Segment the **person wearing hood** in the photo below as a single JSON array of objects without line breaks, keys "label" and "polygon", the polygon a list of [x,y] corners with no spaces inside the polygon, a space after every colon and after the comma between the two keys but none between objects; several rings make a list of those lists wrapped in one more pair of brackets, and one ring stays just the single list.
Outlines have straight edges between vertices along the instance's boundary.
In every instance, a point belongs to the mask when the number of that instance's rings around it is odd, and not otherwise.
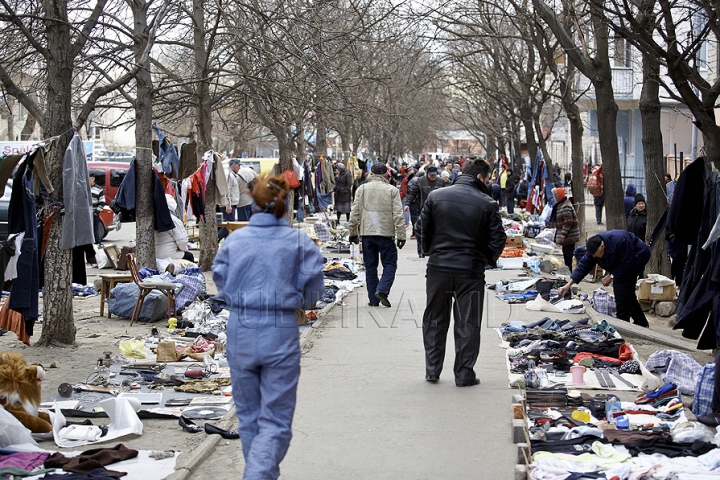
[{"label": "person wearing hood", "polygon": [[637,192],[636,188],[634,184],[629,184],[626,189],[624,200],[625,213],[626,221],[628,220],[630,213],[633,208],[635,204],[635,196]]},{"label": "person wearing hood", "polygon": [[168,208],[174,225],[173,229],[163,232],[155,231],[155,250],[157,259],[165,259],[169,258],[176,259],[182,259],[195,262],[194,256],[188,250],[188,235],[182,220],[177,217],[175,211],[178,205],[172,195],[166,194],[165,196]]},{"label": "person wearing hood", "polygon": [[647,215],[645,197],[641,194],[636,194],[634,198],[634,206],[629,215],[627,222],[627,231],[634,233],[639,239],[645,241],[646,235]]},{"label": "person wearing hood", "polygon": [[423,250],[429,254],[426,275],[426,306],[423,318],[423,337],[426,365],[426,381],[433,383],[438,381],[443,368],[447,334],[452,316],[454,320],[455,353],[454,378],[457,387],[479,385],[474,369],[480,349],[480,331],[483,308],[486,266],[494,266],[505,246],[506,238],[498,205],[490,196],[490,191],[486,184],[490,174],[490,165],[483,159],[467,159],[461,174],[451,186],[431,192],[426,201],[416,227]]},{"label": "person wearing hood", "polygon": [[[363,260],[366,271],[366,281],[370,307],[381,304],[386,307],[392,307],[388,298],[392,287],[397,269],[398,249],[402,249],[406,242],[406,230],[404,224],[403,210],[398,189],[389,184],[386,164],[379,162],[372,165],[370,180],[360,186],[356,192],[348,226],[350,243],[358,244],[362,240]],[[378,261],[382,261],[383,269],[382,278],[378,278]]]},{"label": "person wearing hood", "polygon": [[338,222],[340,222],[342,212],[346,215],[346,220],[349,221],[351,209],[351,192],[353,183],[352,176],[343,163],[339,162],[337,164],[337,174],[335,180],[336,181],[334,189],[335,210]]},{"label": "person wearing hood", "polygon": [[556,202],[553,208],[547,224],[556,228],[554,242],[562,248],[565,265],[572,271],[573,265],[573,253],[575,249],[575,245],[580,239],[580,233],[577,216],[574,207],[565,193],[564,189],[559,187],[552,189],[552,195]]}]

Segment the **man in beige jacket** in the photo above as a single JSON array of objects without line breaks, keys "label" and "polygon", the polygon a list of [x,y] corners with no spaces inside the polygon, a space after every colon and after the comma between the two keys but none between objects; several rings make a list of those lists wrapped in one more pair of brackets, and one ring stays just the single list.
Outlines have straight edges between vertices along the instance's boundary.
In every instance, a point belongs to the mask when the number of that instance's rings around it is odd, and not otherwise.
[{"label": "man in beige jacket", "polygon": [[[350,243],[358,243],[362,236],[363,259],[366,271],[366,281],[370,307],[381,304],[387,307],[391,306],[388,299],[397,268],[398,248],[402,249],[406,242],[406,232],[401,202],[398,189],[389,184],[386,164],[380,162],[373,164],[369,181],[357,188],[349,222]],[[382,260],[383,270],[382,278],[378,278],[378,260]],[[397,238],[397,249],[393,240]]]}]

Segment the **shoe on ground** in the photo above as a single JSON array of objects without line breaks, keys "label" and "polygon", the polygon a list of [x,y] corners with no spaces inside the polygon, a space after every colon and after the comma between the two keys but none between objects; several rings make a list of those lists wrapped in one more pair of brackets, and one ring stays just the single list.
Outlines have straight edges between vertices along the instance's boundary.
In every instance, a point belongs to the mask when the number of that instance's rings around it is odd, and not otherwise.
[{"label": "shoe on ground", "polygon": [[239,434],[237,430],[224,430],[212,425],[206,422],[204,426],[204,431],[208,434],[217,434],[226,439],[239,439]]},{"label": "shoe on ground", "polygon": [[426,375],[425,378],[425,380],[431,383],[435,383],[439,381],[439,376],[437,375]]},{"label": "shoe on ground", "polygon": [[92,263],[94,264],[90,264],[91,268],[98,268],[98,264],[96,263]]},{"label": "shoe on ground", "polygon": [[423,254],[419,254],[418,257],[421,258],[425,258],[425,255]]},{"label": "shoe on ground", "polygon": [[475,379],[467,383],[456,383],[456,386],[459,387],[465,387],[478,385],[480,384],[480,380],[477,378],[475,378]]},{"label": "shoe on ground", "polygon": [[190,420],[180,415],[178,423],[185,430],[190,433],[199,433],[203,431],[203,427],[197,425]]},{"label": "shoe on ground", "polygon": [[381,304],[386,307],[391,307],[391,305],[388,299],[388,294],[384,292],[378,292],[380,291],[376,292],[375,291],[375,295],[379,300],[380,304]]},{"label": "shoe on ground", "polygon": [[371,307],[377,307],[381,304],[377,303],[368,303],[367,305]]},{"label": "shoe on ground", "polygon": [[411,238],[412,239],[416,239],[416,236],[415,235],[411,235],[410,239]]},{"label": "shoe on ground", "polygon": [[707,415],[697,416],[697,421],[701,423],[710,427],[715,427],[720,426],[720,412],[715,414],[711,414]]}]

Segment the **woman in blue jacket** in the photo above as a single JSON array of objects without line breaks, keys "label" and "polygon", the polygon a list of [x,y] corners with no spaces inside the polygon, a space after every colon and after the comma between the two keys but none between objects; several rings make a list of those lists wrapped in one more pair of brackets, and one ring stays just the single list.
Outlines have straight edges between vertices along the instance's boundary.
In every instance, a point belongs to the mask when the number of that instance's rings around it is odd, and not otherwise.
[{"label": "woman in blue jacket", "polygon": [[253,190],[253,213],[248,226],[229,235],[215,258],[212,270],[218,293],[231,311],[227,332],[228,361],[231,371],[233,395],[239,420],[239,431],[246,465],[243,479],[276,479],[280,474],[279,465],[287,452],[292,435],[291,426],[296,403],[296,393],[300,371],[300,355],[299,334],[296,310],[313,305],[324,293],[323,265],[322,256],[317,246],[305,233],[291,228],[286,219],[288,184],[281,175],[258,180]]}]

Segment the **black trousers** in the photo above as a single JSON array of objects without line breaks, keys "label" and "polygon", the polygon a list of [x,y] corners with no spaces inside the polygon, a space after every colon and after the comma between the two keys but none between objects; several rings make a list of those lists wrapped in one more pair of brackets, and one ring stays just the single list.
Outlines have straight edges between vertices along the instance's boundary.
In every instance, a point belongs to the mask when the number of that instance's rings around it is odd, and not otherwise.
[{"label": "black trousers", "polygon": [[575,246],[575,244],[569,244],[571,245],[566,245],[562,247],[563,256],[565,265],[569,268],[572,273],[573,267],[573,261]]},{"label": "black trousers", "polygon": [[595,210],[596,220],[599,225],[602,221],[602,217],[603,205],[595,205]]},{"label": "black trousers", "polygon": [[613,278],[613,287],[617,311],[617,318],[630,322],[630,318],[634,319],[634,324],[647,327],[649,324],[640,305],[635,292],[635,285],[639,275],[629,274]]},{"label": "black trousers", "polygon": [[427,275],[426,280],[427,303],[423,318],[423,334],[426,362],[426,374],[439,376],[442,371],[446,348],[446,340],[452,311],[454,319],[455,357],[454,370],[456,384],[471,383],[476,377],[474,370],[480,347],[480,331],[484,299],[484,277],[472,279]]}]

